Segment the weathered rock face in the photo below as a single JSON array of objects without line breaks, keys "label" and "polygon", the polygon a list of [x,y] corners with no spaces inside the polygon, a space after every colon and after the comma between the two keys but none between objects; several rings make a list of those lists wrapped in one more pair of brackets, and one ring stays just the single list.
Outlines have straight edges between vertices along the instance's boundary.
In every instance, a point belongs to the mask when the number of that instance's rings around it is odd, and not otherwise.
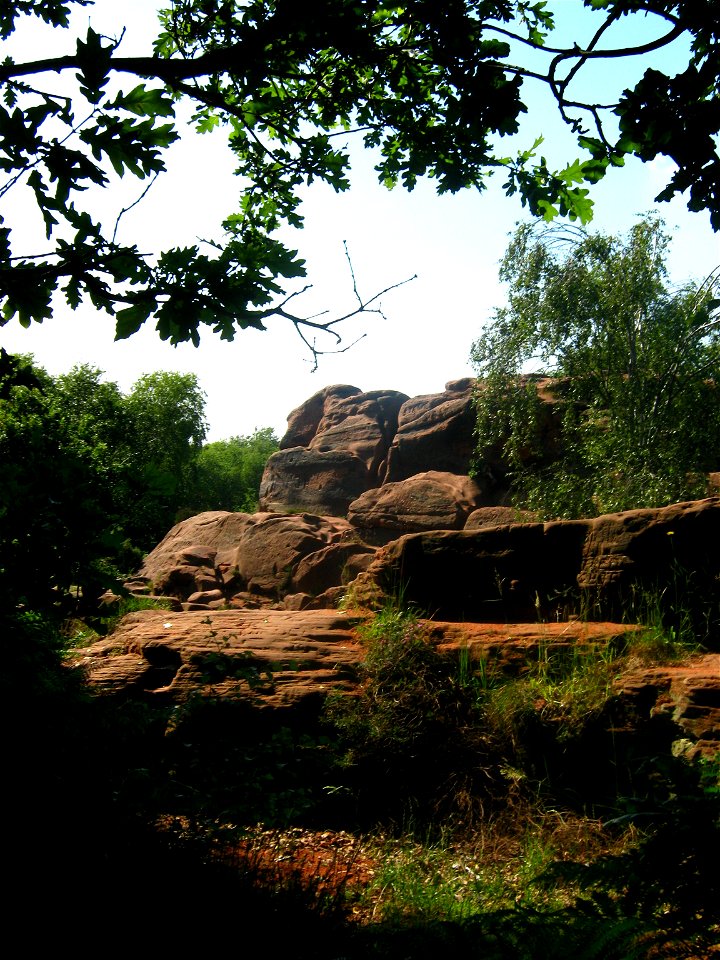
[{"label": "weathered rock face", "polygon": [[[475,420],[472,402],[473,379],[449,382],[444,392],[410,399],[397,391],[373,391],[364,393],[349,385],[332,386],[320,391],[289,415],[287,432],[281,441],[281,450],[268,461],[260,492],[261,509],[282,511],[299,510],[345,516],[350,503],[366,491],[430,471],[467,475],[473,453]],[[483,504],[497,503],[499,494],[488,485]]]},{"label": "weathered rock face", "polygon": [[529,511],[525,511],[509,506],[492,506],[490,507],[480,507],[474,510],[467,518],[463,529],[470,530],[481,529],[487,527],[503,525],[514,523],[537,522],[537,517]]},{"label": "weathered rock face", "polygon": [[196,592],[221,588],[221,579],[216,568],[216,557],[219,550],[226,549],[239,541],[245,528],[255,520],[250,514],[213,511],[200,514],[173,527],[159,544],[146,558],[142,567],[132,583],[138,590],[144,583],[146,588],[159,594],[185,599]]},{"label": "weathered rock face", "polygon": [[362,557],[375,553],[373,549],[359,542],[351,525],[344,519],[309,515],[241,514],[214,512],[199,515],[176,525],[148,557],[133,584],[136,588],[144,584],[156,593],[191,603],[219,607],[236,597],[244,604],[252,596],[276,601],[288,594],[302,591],[312,597],[343,583],[343,570],[348,578],[362,567]]},{"label": "weathered rock face", "polygon": [[260,504],[263,509],[284,512],[300,510],[325,515],[345,516],[350,502],[365,491],[382,483],[386,471],[388,450],[397,430],[399,412],[407,396],[396,391],[375,391],[364,393],[351,385],[337,385],[321,390],[289,415],[287,431],[280,444],[281,449],[267,464],[260,490]]},{"label": "weathered rock face", "polygon": [[304,447],[308,446],[317,432],[319,424],[326,412],[329,412],[336,403],[348,397],[355,397],[361,394],[360,388],[350,385],[334,385],[323,388],[290,413],[287,419],[288,424],[286,433],[280,442],[280,449],[287,449],[300,446]]},{"label": "weathered rock face", "polygon": [[295,512],[306,512],[326,516],[345,516],[350,503],[371,486],[370,475],[364,461],[348,450],[320,450],[295,447],[279,451],[271,456],[265,468],[261,484],[259,501],[261,509],[280,513]]},{"label": "weathered rock face", "polygon": [[[242,701],[261,710],[296,711],[314,716],[330,691],[350,693],[357,689],[364,652],[355,632],[359,618],[333,611],[218,610],[211,613],[193,612],[144,611],[126,616],[112,636],[77,652],[73,665],[83,672],[90,688],[98,695],[171,707],[202,698]],[[615,691],[635,706],[639,717],[664,722],[674,742],[673,751],[690,756],[716,754],[720,748],[720,654],[701,656],[681,665],[640,668],[619,677]],[[615,641],[637,629],[633,626],[609,623],[485,624],[432,623],[428,640],[446,653],[462,652],[473,661],[491,662],[505,677],[522,673],[530,660],[538,656],[540,648]]]},{"label": "weathered rock face", "polygon": [[349,505],[348,519],[365,541],[372,543],[385,543],[409,532],[443,529],[454,530],[462,529],[468,517],[484,499],[482,491],[475,481],[466,476],[430,470],[399,482],[389,482],[378,488],[367,491]]},{"label": "weathered rock face", "polygon": [[635,510],[601,516],[592,521],[583,548],[583,562],[579,580],[580,586],[591,591],[601,590],[619,602],[627,598],[630,586],[634,584],[648,590],[658,583],[666,584],[680,594],[703,593],[717,587],[717,579],[720,572],[720,496],[675,504],[659,509]]},{"label": "weathered rock face", "polygon": [[629,599],[645,590],[671,607],[685,606],[688,616],[720,619],[709,598],[717,596],[717,581],[720,576],[720,552],[717,547],[720,530],[720,497],[649,510],[633,511],[582,521],[512,524],[469,531],[438,531],[406,535],[382,548],[368,570],[360,575],[353,588],[359,599],[369,599],[403,585],[406,599],[447,619],[486,621],[535,619],[540,612],[545,618],[565,617],[582,593],[601,615],[621,614]]},{"label": "weathered rock face", "polygon": [[172,705],[182,703],[194,695],[245,699],[260,707],[287,708],[324,698],[329,689],[350,690],[357,684],[356,670],[362,655],[353,632],[354,621],[347,615],[332,611],[218,610],[209,615],[204,611],[173,613],[165,611],[143,611],[125,616],[112,636],[81,651],[74,664],[83,671],[90,687],[98,694]]},{"label": "weathered rock face", "polygon": [[398,429],[389,451],[386,482],[403,480],[430,469],[458,474],[468,474],[475,444],[474,439],[475,416],[472,401],[473,379],[468,378],[448,383],[443,393],[415,397],[407,401],[400,410]]},{"label": "weathered rock face", "polygon": [[709,654],[692,658],[689,662],[670,666],[665,665],[635,670],[619,678],[615,687],[622,696],[637,703],[641,712],[653,718],[666,718],[676,726],[679,735],[673,745],[673,753],[693,759],[697,755],[709,757],[720,755],[720,654]]},{"label": "weathered rock face", "polygon": [[[280,452],[269,461],[261,488],[260,508],[278,511],[298,510],[344,516],[350,503],[366,491],[432,471],[466,476],[476,456],[476,420],[473,395],[479,384],[471,377],[448,382],[443,392],[410,398],[394,390],[363,392],[351,385],[334,385],[321,390],[290,414]],[[536,390],[540,405],[538,425],[540,431],[539,446],[548,460],[554,459],[558,453],[557,380],[529,376],[526,383]],[[487,445],[475,467],[483,490],[482,506],[496,506],[508,502],[508,467],[499,444]],[[527,457],[537,457],[537,451],[527,451]]]},{"label": "weathered rock face", "polygon": [[327,408],[308,447],[322,451],[347,450],[359,457],[366,464],[371,482],[380,484],[384,479],[388,448],[397,431],[400,410],[408,399],[407,395],[394,391],[373,391],[337,400]]}]

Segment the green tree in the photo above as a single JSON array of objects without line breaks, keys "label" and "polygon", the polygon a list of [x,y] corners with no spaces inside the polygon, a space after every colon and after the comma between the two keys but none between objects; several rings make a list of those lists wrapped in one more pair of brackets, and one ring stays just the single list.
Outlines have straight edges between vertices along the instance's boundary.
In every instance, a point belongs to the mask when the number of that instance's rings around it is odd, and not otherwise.
[{"label": "green tree", "polygon": [[279,442],[272,428],[255,429],[253,435],[233,437],[229,439],[206,444],[199,453],[196,465],[196,484],[195,499],[188,505],[195,513],[207,510],[224,510],[242,512],[253,512],[257,510],[260,483],[265,465],[270,456],[279,448]]},{"label": "green tree", "polygon": [[111,495],[115,505],[114,514],[120,515],[129,508],[125,479],[135,465],[135,454],[133,450],[133,432],[129,419],[126,400],[117,384],[103,380],[103,371],[88,365],[77,365],[69,372],[53,379],[53,406],[59,418],[65,423],[68,435],[78,450],[92,462],[96,482],[106,495]]},{"label": "green tree", "polygon": [[[518,229],[503,259],[500,277],[509,284],[508,305],[500,309],[472,349],[472,359],[482,383],[477,395],[479,451],[500,443],[512,470],[518,499],[548,515],[577,516],[641,506],[659,505],[702,493],[706,487],[705,472],[720,467],[720,302],[714,295],[718,273],[702,284],[670,288],[665,263],[669,240],[661,220],[649,216],[639,220],[626,237],[591,234],[584,230],[523,225]],[[548,407],[539,400],[536,378],[528,373],[554,377],[555,417],[559,442],[551,457],[542,447]]]},{"label": "green tree", "polygon": [[130,572],[139,557],[161,539],[196,493],[193,471],[205,435],[204,396],[194,375],[162,373],[143,376],[126,398],[115,383],[102,382],[102,371],[82,365],[55,379],[24,357],[14,357],[0,350],[0,602],[46,611],[61,604],[71,587],[79,588],[79,595],[91,604],[119,575]]},{"label": "green tree", "polygon": [[205,397],[195,374],[160,372],[143,376],[134,385],[126,400],[126,408],[132,425],[135,475],[134,507],[132,521],[132,539],[147,550],[158,541],[177,520],[180,513],[187,514],[188,504],[193,500],[196,485],[195,466],[206,434]]},{"label": "green tree", "polygon": [[47,610],[59,604],[73,585],[91,593],[103,576],[97,565],[111,551],[112,501],[104,466],[90,443],[74,434],[58,403],[51,378],[25,358],[11,356],[0,350],[0,563],[0,607],[12,610],[18,606]]},{"label": "green tree", "polygon": [[[122,16],[115,39],[101,36],[91,27],[52,58],[21,63],[7,57],[0,66],[0,165],[7,178],[0,191],[28,189],[44,220],[46,239],[30,256],[18,247],[7,212],[0,226],[0,295],[5,320],[16,315],[25,326],[51,316],[53,291],[60,290],[73,309],[85,298],[115,317],[118,338],[128,337],[152,317],[162,339],[197,342],[205,325],[227,340],[246,327],[262,329],[273,316],[293,323],[315,354],[314,331],[336,332],[340,318],[305,317],[293,309],[287,283],[306,274],[304,262],[275,236],[280,225],[301,226],[301,188],[319,179],[341,192],[349,186],[348,140],[353,132],[377,152],[379,181],[412,189],[420,176],[435,178],[440,192],[483,186],[492,172],[504,173],[507,193],[518,193],[532,214],[550,219],[559,213],[587,222],[592,212],[587,188],[630,156],[671,158],[675,170],[658,200],[688,191],[689,208],[709,211],[714,228],[720,228],[718,109],[720,23],[712,0],[584,0],[595,27],[563,46],[555,40],[556,17],[542,0],[408,0],[399,3],[382,0],[174,0],[161,14],[158,37],[146,56],[122,56]],[[177,139],[176,112],[181,101],[192,104],[194,128],[201,133],[219,126],[226,128],[240,179],[240,204],[224,221],[225,243],[146,253],[144,246],[117,240],[119,220],[102,224],[93,213],[92,190],[128,173],[149,183],[165,170],[163,153]],[[683,38],[688,46],[686,65],[676,77],[653,69],[611,103],[584,98],[577,88],[589,65],[648,54]],[[500,137],[517,132],[528,107],[526,84],[548,89],[563,120],[578,137],[579,158],[554,171],[539,151],[542,116],[529,118],[535,143],[508,157],[498,144]],[[33,16],[64,29],[72,8],[89,6],[89,0],[9,0],[0,11],[0,35],[10,39],[19,17]],[[613,26],[632,20],[645,39],[625,48],[612,45]],[[358,296],[357,314],[372,303]],[[569,5],[558,5],[559,27]]]}]

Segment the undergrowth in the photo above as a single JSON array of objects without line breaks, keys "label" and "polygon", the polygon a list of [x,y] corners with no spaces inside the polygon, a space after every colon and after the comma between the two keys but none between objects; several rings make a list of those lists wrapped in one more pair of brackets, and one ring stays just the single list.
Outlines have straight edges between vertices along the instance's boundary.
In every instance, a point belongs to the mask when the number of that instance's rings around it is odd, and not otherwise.
[{"label": "undergrowth", "polygon": [[[689,650],[687,636],[652,623],[621,644],[539,645],[512,674],[465,648],[450,655],[437,647],[423,618],[395,603],[370,619],[360,631],[366,654],[357,694],[329,696],[323,714],[302,717],[303,733],[240,700],[190,700],[178,711],[149,697],[142,703],[79,702],[77,728],[86,731],[75,762],[81,787],[93,783],[92,842],[87,841],[88,873],[120,892],[139,870],[143,891],[164,890],[179,877],[208,906],[243,902],[242,925],[249,932],[284,918],[296,926],[282,935],[283,949],[316,960],[383,957],[416,960],[446,951],[487,960],[706,960],[720,940],[720,763],[693,766],[671,756],[669,740],[647,738],[642,725],[625,735],[627,720],[614,693],[616,677],[628,664],[681,657]],[[54,865],[68,861],[70,841],[62,844]],[[75,817],[75,838],[90,814],[84,810]],[[63,817],[82,793],[76,789],[62,808]]]}]

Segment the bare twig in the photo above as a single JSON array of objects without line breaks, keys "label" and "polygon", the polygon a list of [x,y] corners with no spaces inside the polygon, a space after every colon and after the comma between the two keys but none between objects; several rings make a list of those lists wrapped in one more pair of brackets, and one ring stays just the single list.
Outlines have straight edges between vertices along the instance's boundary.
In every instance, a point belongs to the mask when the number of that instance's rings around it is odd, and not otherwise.
[{"label": "bare twig", "polygon": [[121,209],[116,219],[111,240],[111,244],[115,244],[116,237],[121,219],[123,215],[131,210],[143,200],[156,181],[160,173],[155,173],[145,188],[135,201],[128,206]]},{"label": "bare twig", "polygon": [[[386,319],[381,306],[372,306],[384,295],[416,279],[416,275],[387,286],[366,300],[360,295],[352,262],[346,242],[343,242],[352,281],[354,295],[357,301],[357,306],[348,312],[329,320],[318,321],[318,317],[326,315],[328,311],[304,317],[284,309],[290,301],[308,290],[310,286],[291,294],[280,304],[263,312],[260,317],[261,320],[273,316],[280,316],[292,323],[298,335],[312,355],[312,372],[317,371],[320,356],[344,353],[355,345],[367,335],[363,334],[341,348],[342,336],[334,327],[360,314],[374,313]],[[328,350],[319,348],[316,339],[310,339],[305,331],[312,330],[331,335],[334,339],[336,347]]]}]

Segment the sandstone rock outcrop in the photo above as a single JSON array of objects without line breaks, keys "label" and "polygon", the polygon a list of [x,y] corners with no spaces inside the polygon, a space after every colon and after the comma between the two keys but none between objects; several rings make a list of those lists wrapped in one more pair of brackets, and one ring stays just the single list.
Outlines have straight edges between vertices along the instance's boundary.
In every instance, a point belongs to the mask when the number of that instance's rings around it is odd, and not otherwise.
[{"label": "sandstone rock outcrop", "polygon": [[[585,521],[535,523],[533,517],[503,506],[502,465],[490,462],[480,479],[470,479],[466,472],[474,443],[473,380],[448,382],[444,392],[410,399],[395,391],[363,392],[350,384],[323,388],[291,414],[281,450],[268,461],[260,492],[266,512],[255,515],[208,513],[178,525],[150,555],[131,589],[153,591],[196,606],[253,605],[286,601],[297,609],[333,602],[354,577],[353,594],[362,601],[404,585],[407,598],[448,617],[488,620],[526,620],[561,617],[576,610],[580,593],[605,616],[618,617],[632,592],[662,592],[699,610],[705,594],[714,596],[720,568],[715,555],[720,523],[717,497],[655,510],[630,511]],[[556,402],[550,381],[535,378],[533,384],[546,409],[549,445]],[[387,545],[376,559],[372,552],[377,545]]]},{"label": "sandstone rock outcrop", "polygon": [[458,474],[468,474],[475,446],[474,434],[475,416],[472,401],[473,379],[466,378],[448,383],[443,393],[419,396],[408,400],[401,408],[398,423],[398,428],[388,454],[387,482],[400,481],[430,469]]},{"label": "sandstone rock outcrop", "polygon": [[261,508],[278,512],[303,511],[327,515],[344,516],[351,501],[365,491],[382,483],[386,472],[388,450],[397,431],[399,411],[408,398],[405,394],[392,390],[364,392],[350,385],[336,385],[321,390],[289,415],[288,428],[280,444],[281,450],[268,461],[260,489]]},{"label": "sandstone rock outcrop", "polygon": [[300,447],[281,450],[271,456],[265,468],[260,488],[260,505],[263,510],[281,513],[292,512],[306,512],[326,516],[345,516],[349,505],[353,500],[372,485],[366,464],[359,457],[347,450],[322,451]]},{"label": "sandstone rock outcrop", "polygon": [[688,662],[670,666],[664,665],[634,670],[618,678],[616,689],[624,698],[635,701],[643,714],[652,718],[665,718],[676,727],[679,735],[673,744],[673,753],[692,759],[697,756],[714,757],[720,755],[720,654],[708,654],[691,658]]},{"label": "sandstone rock outcrop", "polygon": [[[281,448],[268,462],[260,492],[260,508],[279,511],[297,510],[345,516],[350,503],[366,491],[430,471],[467,475],[475,445],[472,395],[474,380],[468,378],[449,382],[444,392],[412,398],[396,391],[372,391],[364,393],[351,385],[337,385],[321,390],[289,415],[287,431],[280,444]],[[497,503],[499,494],[489,483],[483,505]]]},{"label": "sandstone rock outcrop", "polygon": [[[90,688],[100,696],[176,708],[202,697],[242,701],[261,710],[296,711],[314,716],[330,691],[350,693],[357,689],[364,652],[356,634],[358,617],[335,611],[219,610],[208,614],[204,612],[143,611],[125,616],[113,635],[75,653],[73,666],[82,671]],[[677,754],[713,756],[720,750],[720,654],[698,656],[684,664],[635,669],[618,677],[615,690],[647,721],[664,723]],[[542,649],[615,642],[638,629],[634,626],[609,623],[483,624],[434,621],[428,624],[430,642],[447,654],[463,652],[470,662],[489,662],[507,678],[522,673]],[[169,712],[171,725],[177,714]]]},{"label": "sandstone rock outcrop", "polygon": [[173,705],[182,704],[194,695],[246,699],[259,707],[290,708],[321,700],[330,689],[351,690],[356,684],[361,652],[353,632],[353,618],[334,611],[218,610],[209,615],[203,611],[143,611],[127,615],[110,637],[80,651],[74,665],[83,672],[90,687],[100,695]]},{"label": "sandstone rock outcrop", "polygon": [[147,557],[139,573],[128,586],[139,593],[142,589],[197,605],[224,606],[235,597],[243,604],[254,597],[276,602],[287,594],[302,592],[315,596],[352,578],[364,565],[362,558],[374,554],[374,549],[359,542],[351,525],[341,518],[309,515],[284,515],[268,513],[249,515],[216,511],[202,514],[177,524]]},{"label": "sandstone rock outcrop", "polygon": [[366,465],[370,479],[374,483],[384,482],[388,447],[397,433],[400,409],[410,400],[406,395],[395,391],[372,391],[340,399],[327,406],[315,434],[308,446],[322,452],[334,450],[347,450],[359,457]]},{"label": "sandstone rock outcrop", "polygon": [[357,397],[361,392],[357,387],[345,384],[328,386],[317,392],[288,415],[286,432],[280,442],[280,449],[286,449],[300,446],[304,447],[308,446],[316,434],[321,420],[325,414],[339,401],[348,397]]},{"label": "sandstone rock outcrop", "polygon": [[363,539],[370,543],[386,543],[406,533],[440,529],[455,530],[463,528],[469,515],[483,502],[484,495],[477,483],[467,476],[429,470],[402,481],[385,483],[380,487],[367,491],[349,505],[347,518]]},{"label": "sandstone rock outcrop", "polygon": [[218,552],[230,547],[239,541],[245,528],[253,522],[253,516],[243,513],[231,513],[224,511],[213,511],[200,514],[174,526],[146,558],[140,570],[127,585],[136,592],[152,592],[185,600],[193,593],[220,588],[222,581],[215,566]]},{"label": "sandstone rock outcrop", "polygon": [[[349,504],[364,492],[432,471],[467,476],[474,460],[477,443],[473,394],[477,385],[472,377],[448,382],[442,392],[408,398],[405,394],[389,390],[364,392],[348,384],[329,386],[318,392],[289,414],[287,431],[281,441],[280,451],[269,460],[259,496],[261,509],[281,512],[300,511],[346,516]],[[507,466],[498,445],[487,445],[476,469],[483,492],[481,507],[505,504],[508,493]],[[558,403],[551,378],[526,377],[541,402],[539,421],[541,445],[550,459],[556,455],[558,433],[556,412]]]},{"label": "sandstone rock outcrop", "polygon": [[429,532],[406,535],[382,548],[369,568],[354,584],[355,595],[362,600],[396,590],[402,582],[405,599],[445,619],[487,621],[566,617],[582,594],[600,616],[618,615],[632,598],[644,592],[694,618],[717,618],[717,582],[720,577],[720,552],[717,547],[720,530],[720,498],[715,497],[650,510],[630,511],[589,520],[510,524],[474,530]]}]

